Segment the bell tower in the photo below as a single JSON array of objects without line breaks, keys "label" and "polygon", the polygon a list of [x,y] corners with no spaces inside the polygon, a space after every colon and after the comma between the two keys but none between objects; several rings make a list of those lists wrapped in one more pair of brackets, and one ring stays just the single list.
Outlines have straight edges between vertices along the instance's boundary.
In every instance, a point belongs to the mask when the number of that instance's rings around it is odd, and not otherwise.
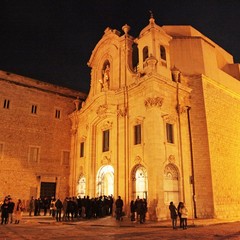
[{"label": "bell tower", "polygon": [[172,37],[165,33],[163,29],[155,23],[152,12],[150,18],[149,23],[140,33],[138,38],[136,38],[134,42],[138,45],[139,62],[138,69],[139,72],[155,72],[160,74],[168,78],[171,78],[170,63],[169,44],[172,38]]}]

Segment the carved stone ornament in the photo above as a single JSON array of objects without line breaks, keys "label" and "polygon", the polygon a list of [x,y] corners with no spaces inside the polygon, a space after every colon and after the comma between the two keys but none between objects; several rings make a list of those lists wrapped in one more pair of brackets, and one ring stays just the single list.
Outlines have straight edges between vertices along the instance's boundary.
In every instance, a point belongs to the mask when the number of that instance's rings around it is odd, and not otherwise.
[{"label": "carved stone ornament", "polygon": [[148,108],[153,107],[161,107],[163,103],[163,98],[161,97],[148,97],[149,98],[145,99],[144,103],[146,105],[144,106]]},{"label": "carved stone ornament", "polygon": [[103,131],[107,129],[111,129],[113,124],[113,123],[109,121],[105,121],[107,122],[104,122],[101,128]]},{"label": "carved stone ornament", "polygon": [[105,103],[104,105],[100,105],[97,110],[96,113],[100,116],[105,115],[107,111],[107,106]]},{"label": "carved stone ornament", "polygon": [[164,171],[164,175],[165,179],[174,180],[178,180],[178,170],[175,165],[171,164],[169,164],[165,167]]},{"label": "carved stone ornament", "polygon": [[83,135],[83,137],[82,135],[80,139],[82,142],[86,140],[87,137]]},{"label": "carved stone ornament", "polygon": [[134,161],[135,164],[139,164],[143,161],[142,160],[140,156],[136,156],[136,157]]},{"label": "carved stone ornament", "polygon": [[72,128],[71,130],[71,134],[74,135],[77,133],[77,128]]},{"label": "carved stone ornament", "polygon": [[170,155],[168,158],[168,161],[171,163],[175,163],[175,156],[174,155]]},{"label": "carved stone ornament", "polygon": [[179,104],[176,106],[177,112],[181,114],[186,112],[187,110],[187,106]]},{"label": "carved stone ornament", "polygon": [[163,116],[162,116],[165,122],[166,122],[170,124],[172,124],[176,123],[176,117],[172,115],[167,114]]},{"label": "carved stone ornament", "polygon": [[104,165],[109,165],[111,163],[111,159],[110,156],[106,156],[106,154],[101,161],[101,164]]},{"label": "carved stone ornament", "polygon": [[123,109],[118,109],[117,112],[117,116],[119,117],[122,116],[120,117],[125,117],[127,114],[127,108],[121,108]]},{"label": "carved stone ornament", "polygon": [[181,114],[184,113],[186,113],[188,108],[190,105],[190,100],[189,96],[183,96],[185,97],[181,97],[179,101],[179,103],[176,107],[177,112]]},{"label": "carved stone ornament", "polygon": [[141,116],[138,116],[135,120],[135,124],[142,124],[145,118]]},{"label": "carved stone ornament", "polygon": [[78,96],[77,99],[74,100],[75,108],[77,112],[80,108],[80,101]]}]

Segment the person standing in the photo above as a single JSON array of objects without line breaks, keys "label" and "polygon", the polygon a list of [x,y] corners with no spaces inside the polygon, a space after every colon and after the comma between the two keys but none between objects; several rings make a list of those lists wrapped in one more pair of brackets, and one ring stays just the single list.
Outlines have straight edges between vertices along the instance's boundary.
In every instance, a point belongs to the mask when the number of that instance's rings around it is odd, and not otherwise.
[{"label": "person standing", "polygon": [[52,217],[55,218],[56,207],[55,206],[56,201],[55,197],[53,197],[51,198],[50,207],[50,212],[49,212]]},{"label": "person standing", "polygon": [[68,200],[69,202],[68,197],[66,197],[63,202],[63,218],[62,216],[63,221],[69,220],[67,218],[67,212]]},{"label": "person standing", "polygon": [[181,216],[182,220],[182,227],[183,229],[187,229],[187,223],[188,213],[188,209],[186,207],[185,203],[183,203],[181,208],[180,209]]},{"label": "person standing", "polygon": [[130,203],[131,218],[131,221],[135,221],[135,211],[136,213],[135,203],[133,199]]},{"label": "person standing", "polygon": [[3,223],[7,224],[8,223],[9,209],[9,202],[8,198],[5,198],[4,202],[1,207],[1,224],[5,224]]},{"label": "person standing", "polygon": [[45,196],[42,202],[43,206],[44,214],[45,217],[47,215],[47,211],[49,207],[49,201],[48,197]]},{"label": "person standing", "polygon": [[116,209],[116,220],[121,220],[122,222],[122,215],[123,201],[121,198],[121,196],[118,196],[118,198],[115,203]]},{"label": "person standing", "polygon": [[177,213],[177,209],[175,205],[174,206],[173,202],[170,202],[169,208],[170,212],[170,214],[172,221],[172,225],[173,229],[177,229],[177,218],[178,214]]},{"label": "person standing", "polygon": [[140,224],[143,224],[144,220],[145,216],[144,218],[146,212],[145,207],[145,205],[142,198],[141,200],[140,198],[139,202],[138,211],[137,209],[139,216]]},{"label": "person standing", "polygon": [[63,205],[62,201],[58,198],[55,204],[56,210],[56,221],[61,221],[61,216]]},{"label": "person standing", "polygon": [[8,218],[8,223],[12,223],[13,221],[13,213],[15,205],[15,204],[12,200],[12,198],[9,198],[9,201],[8,206],[9,204],[8,211],[8,215],[9,213]]},{"label": "person standing", "polygon": [[21,199],[18,199],[18,201],[15,208],[15,224],[19,224],[20,220],[22,219],[23,209],[24,209]]},{"label": "person standing", "polygon": [[141,204],[141,200],[139,196],[138,195],[135,201],[136,216],[136,220],[137,222],[140,218],[140,214]]},{"label": "person standing", "polygon": [[29,203],[29,216],[32,216],[32,212],[34,212],[35,206],[35,202],[33,196],[32,196]]},{"label": "person standing", "polygon": [[147,221],[146,220],[146,214],[148,210],[147,203],[146,197],[145,199],[144,197],[142,202],[143,206],[143,222]]},{"label": "person standing", "polygon": [[182,208],[183,202],[179,202],[177,209],[178,214],[180,222],[180,228],[182,228],[182,219],[180,209]]}]

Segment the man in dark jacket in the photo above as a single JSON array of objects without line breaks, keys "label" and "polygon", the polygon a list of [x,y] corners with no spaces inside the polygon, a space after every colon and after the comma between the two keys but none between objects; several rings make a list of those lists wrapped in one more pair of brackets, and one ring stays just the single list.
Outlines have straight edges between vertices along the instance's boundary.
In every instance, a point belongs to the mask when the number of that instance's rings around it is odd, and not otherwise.
[{"label": "man in dark jacket", "polygon": [[56,202],[55,201],[56,213],[56,221],[61,221],[61,214],[63,206],[63,205],[62,201],[58,198]]},{"label": "man in dark jacket", "polygon": [[1,217],[2,219],[1,224],[5,223],[6,224],[8,223],[9,207],[9,203],[8,198],[5,198],[4,202],[1,207]]},{"label": "man in dark jacket", "polygon": [[122,215],[123,201],[121,198],[121,196],[118,196],[118,198],[115,203],[116,207],[116,220],[122,220]]}]

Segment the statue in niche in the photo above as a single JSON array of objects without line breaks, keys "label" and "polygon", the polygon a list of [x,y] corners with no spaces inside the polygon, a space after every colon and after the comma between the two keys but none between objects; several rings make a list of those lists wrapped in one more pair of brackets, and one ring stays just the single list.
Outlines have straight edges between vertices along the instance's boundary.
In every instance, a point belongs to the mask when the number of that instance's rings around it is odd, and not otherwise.
[{"label": "statue in niche", "polygon": [[103,75],[102,79],[103,78],[101,82],[102,86],[104,89],[108,89],[109,85],[110,75],[110,68],[109,64],[107,64],[105,69],[103,71]]}]

